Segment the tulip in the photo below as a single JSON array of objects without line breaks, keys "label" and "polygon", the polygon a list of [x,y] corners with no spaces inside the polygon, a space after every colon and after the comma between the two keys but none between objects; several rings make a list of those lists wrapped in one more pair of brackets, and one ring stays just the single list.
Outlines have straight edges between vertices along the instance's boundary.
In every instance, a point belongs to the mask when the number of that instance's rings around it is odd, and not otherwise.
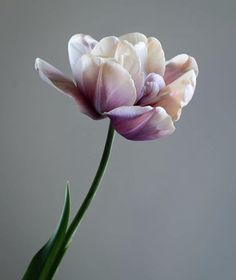
[{"label": "tulip", "polygon": [[130,140],[153,140],[172,134],[175,129],[174,123],[180,118],[182,108],[187,105],[193,96],[196,85],[196,78],[198,74],[198,67],[194,58],[185,54],[181,54],[167,61],[160,42],[154,37],[147,37],[140,33],[130,33],[120,37],[110,36],[97,41],[88,35],[78,34],[71,37],[68,44],[69,60],[73,76],[73,80],[67,77],[60,71],[41,59],[37,58],[35,65],[41,78],[62,92],[74,98],[78,105],[81,112],[96,120],[108,117],[114,129],[121,135]]}]

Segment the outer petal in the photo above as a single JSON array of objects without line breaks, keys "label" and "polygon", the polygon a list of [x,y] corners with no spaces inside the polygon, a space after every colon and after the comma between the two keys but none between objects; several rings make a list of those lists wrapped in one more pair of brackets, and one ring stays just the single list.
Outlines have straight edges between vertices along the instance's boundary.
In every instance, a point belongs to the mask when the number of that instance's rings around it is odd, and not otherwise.
[{"label": "outer petal", "polygon": [[128,107],[126,106],[124,107],[117,108],[107,113],[108,116],[111,120],[113,126],[117,132],[126,138],[130,140],[141,141],[158,139],[159,138],[169,135],[174,132],[175,128],[171,118],[166,112],[163,108],[159,107],[153,108],[150,106],[143,107],[139,106],[134,106]]},{"label": "outer petal", "polygon": [[198,66],[194,58],[186,54],[181,54],[176,56],[170,60],[166,62],[166,68],[164,76],[164,78],[166,82],[166,84],[172,83],[175,80],[188,71],[192,69],[194,70],[196,77],[198,74]]},{"label": "outer petal", "polygon": [[76,63],[77,63],[81,56],[87,53],[91,52],[91,51],[97,43],[97,41],[90,36],[88,35],[80,34],[76,34],[71,37],[68,43],[68,51],[69,59],[73,74],[74,72],[74,67]]},{"label": "outer petal", "polygon": [[102,113],[107,112],[115,108],[122,106],[126,106],[133,105],[137,97],[134,83],[128,71],[124,69],[121,65],[113,61],[108,61],[101,65],[98,76],[97,82],[96,93],[95,91],[94,101],[95,107],[97,111]]},{"label": "outer petal", "polygon": [[195,88],[196,84],[196,76],[194,70],[190,70],[184,74],[176,80],[161,90],[156,99],[152,104],[154,106],[162,106],[175,121],[179,119],[181,112],[181,108],[187,105],[190,101],[194,93]]},{"label": "outer petal", "polygon": [[147,47],[147,51],[148,51],[146,63],[145,67],[146,73],[149,73],[153,72],[161,75],[162,77],[165,71],[165,57],[164,52],[162,48],[161,44],[156,38],[152,37],[150,37],[149,39],[148,37]]},{"label": "outer petal", "polygon": [[96,85],[98,77],[99,70],[101,65],[103,61],[101,58],[94,56],[91,54],[84,54],[75,66],[75,72],[76,80],[78,84],[78,86],[86,97],[90,100],[91,104],[94,97],[94,94],[96,90]]},{"label": "outer petal", "polygon": [[60,71],[45,61],[39,58],[37,58],[35,62],[35,67],[39,74],[42,80],[46,82],[54,87],[63,93],[68,95],[72,97],[76,100],[79,105],[80,109],[80,111],[86,114],[91,117],[91,118],[96,119],[102,118],[90,105],[73,82],[73,81],[68,78]]},{"label": "outer petal", "polygon": [[117,37],[113,36],[108,36],[110,37],[106,37],[101,40],[100,40],[91,53],[96,56],[98,56],[106,58],[110,58],[114,57],[114,56],[116,49],[117,46],[119,42],[119,40]]},{"label": "outer petal", "polygon": [[79,62],[77,66],[77,75],[79,84],[81,87],[85,96],[87,97],[99,113],[102,113],[106,111],[109,111],[117,107],[125,105],[133,105],[136,99],[136,92],[133,80],[127,70],[126,70],[119,64],[113,60],[106,60],[96,57],[92,55],[84,55]]}]

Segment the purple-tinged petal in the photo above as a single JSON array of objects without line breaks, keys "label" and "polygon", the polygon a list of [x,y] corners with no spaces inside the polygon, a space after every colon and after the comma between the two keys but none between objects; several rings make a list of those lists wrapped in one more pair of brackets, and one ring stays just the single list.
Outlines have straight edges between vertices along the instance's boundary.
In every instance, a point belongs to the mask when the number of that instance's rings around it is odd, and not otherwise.
[{"label": "purple-tinged petal", "polygon": [[153,37],[149,37],[148,39],[147,46],[147,51],[148,51],[146,63],[145,68],[147,74],[154,72],[163,76],[163,75],[165,71],[165,57],[164,52],[162,48],[161,43],[157,39]]},{"label": "purple-tinged petal", "polygon": [[154,108],[150,106],[143,107],[139,106],[126,106],[117,108],[107,113],[108,117],[111,119],[114,129],[120,134],[126,138],[130,140],[138,141],[153,140],[169,135],[174,132],[175,128],[173,122],[171,118],[162,107],[158,107]]},{"label": "purple-tinged petal", "polygon": [[74,67],[82,55],[87,54],[85,53],[90,53],[97,43],[97,41],[90,36],[88,35],[80,34],[76,34],[71,37],[68,43],[68,52],[71,68],[74,75]]},{"label": "purple-tinged petal", "polygon": [[69,95],[73,95],[77,90],[77,89],[74,83],[71,79],[67,77],[60,71],[45,61],[39,58],[38,57],[35,61],[35,68],[38,72],[42,80],[53,86],[60,91]]},{"label": "purple-tinged petal", "polygon": [[96,87],[96,91],[94,97],[94,105],[96,109],[99,113],[107,112],[115,108],[122,106],[128,106],[133,105],[136,100],[137,94],[136,96],[136,91],[134,83],[128,71],[115,61],[110,60],[103,63],[100,67]]},{"label": "purple-tinged petal", "polygon": [[45,61],[39,58],[37,58],[35,62],[35,67],[41,78],[41,79],[61,92],[74,98],[78,104],[81,112],[89,116],[94,119],[99,119],[104,117],[101,116],[92,108],[84,97],[71,79],[67,78],[63,73]]},{"label": "purple-tinged petal", "polygon": [[146,78],[144,84],[143,92],[143,96],[139,102],[137,103],[140,105],[145,106],[150,104],[154,101],[158,94],[160,90],[164,88],[165,87],[165,83],[163,77],[155,73],[150,73]]},{"label": "purple-tinged petal", "polygon": [[93,105],[96,110],[100,113],[111,110],[117,107],[125,105],[133,105],[136,100],[136,91],[134,83],[128,71],[125,69],[118,63],[114,60],[110,59],[103,59],[95,56],[91,55],[85,55],[81,58],[76,67],[77,71],[78,83],[84,94],[90,101]]},{"label": "purple-tinged petal", "polygon": [[185,73],[192,69],[194,70],[196,76],[197,78],[198,72],[198,66],[195,59],[192,57],[186,54],[181,54],[176,56],[170,60],[166,62],[166,68],[164,76],[164,79],[167,85],[171,83]]}]

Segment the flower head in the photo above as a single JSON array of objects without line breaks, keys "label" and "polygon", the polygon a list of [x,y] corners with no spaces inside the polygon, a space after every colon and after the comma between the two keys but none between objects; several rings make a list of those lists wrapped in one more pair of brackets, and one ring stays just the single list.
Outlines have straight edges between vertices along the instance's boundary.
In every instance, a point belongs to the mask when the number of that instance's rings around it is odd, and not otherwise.
[{"label": "flower head", "polygon": [[153,37],[148,38],[140,33],[130,33],[120,37],[110,36],[97,41],[88,35],[78,34],[71,37],[68,44],[69,60],[73,76],[73,80],[67,77],[53,66],[37,57],[35,64],[36,68],[41,78],[62,92],[74,98],[78,104],[81,112],[94,119],[109,117],[115,130],[124,137],[131,140],[153,140],[170,134],[175,130],[174,122],[178,120],[181,114],[182,108],[188,104],[192,97],[195,89],[198,72],[198,67],[194,58],[184,54],[179,55],[166,62],[162,47],[159,41]]}]

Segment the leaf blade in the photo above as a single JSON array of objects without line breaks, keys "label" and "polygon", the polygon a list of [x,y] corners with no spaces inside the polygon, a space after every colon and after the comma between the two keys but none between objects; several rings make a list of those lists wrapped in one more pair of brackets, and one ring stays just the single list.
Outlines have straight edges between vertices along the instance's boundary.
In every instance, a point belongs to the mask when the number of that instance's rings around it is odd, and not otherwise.
[{"label": "leaf blade", "polygon": [[70,213],[70,197],[69,184],[67,183],[65,194],[65,197],[63,209],[60,220],[56,229],[53,235],[48,241],[35,255],[32,259],[22,279],[23,280],[47,280],[52,278],[49,276],[51,268],[57,256],[58,251],[61,249],[68,225]]}]

